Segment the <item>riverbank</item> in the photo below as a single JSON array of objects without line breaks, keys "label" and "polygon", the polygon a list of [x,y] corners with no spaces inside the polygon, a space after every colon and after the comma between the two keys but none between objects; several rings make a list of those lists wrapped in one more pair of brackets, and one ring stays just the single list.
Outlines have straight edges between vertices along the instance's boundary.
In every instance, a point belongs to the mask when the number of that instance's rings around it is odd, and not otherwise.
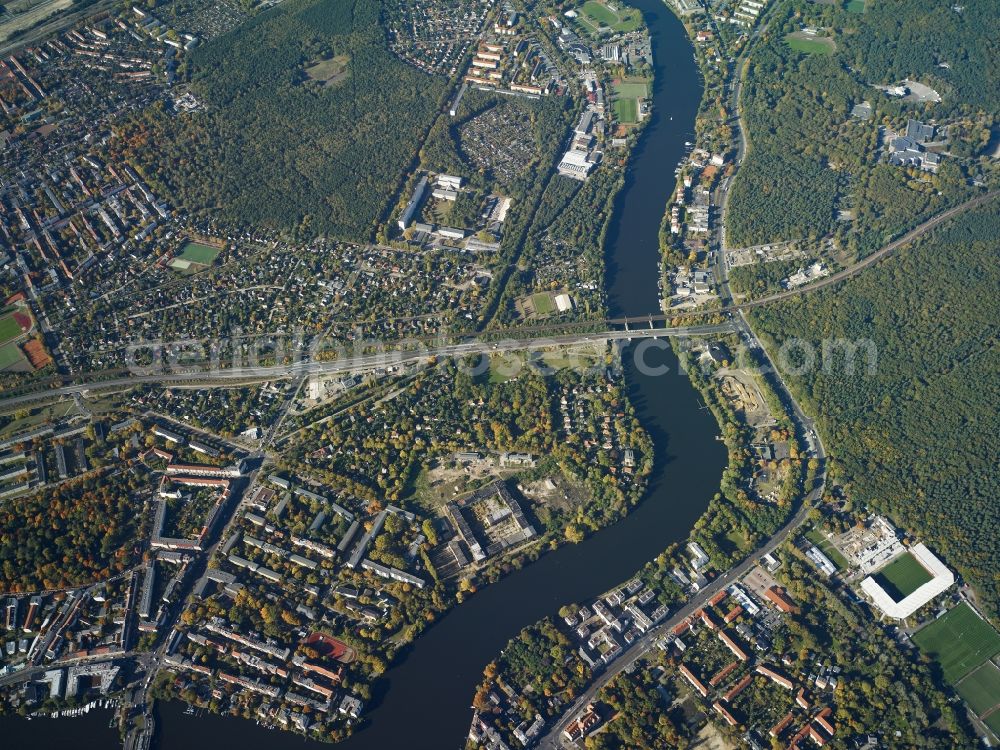
[{"label": "riverbank", "polygon": [[[651,363],[668,367],[668,377],[639,374],[626,357],[627,392],[640,420],[653,439],[655,469],[644,501],[624,520],[598,532],[581,544],[567,545],[482,590],[434,624],[388,671],[371,703],[367,724],[341,746],[352,748],[416,747],[430,750],[461,745],[468,725],[468,703],[483,667],[523,625],[555,611],[564,602],[589,598],[628,577],[669,543],[682,539],[703,511],[716,487],[725,461],[723,446],[716,440],[718,427],[709,413],[701,409],[696,395],[670,350],[652,351]],[[619,271],[615,293],[609,294],[610,308],[624,313],[657,311],[657,274],[648,271],[658,266],[658,225],[671,184],[663,180],[664,165],[678,162],[700,95],[697,73],[683,29],[665,7],[649,0],[656,75],[653,90],[653,113],[641,136],[614,213],[616,224],[607,235],[608,256]],[[268,732],[250,721],[206,716],[194,719],[166,704],[159,714],[158,746],[167,749],[213,748],[221,742],[239,742],[250,746],[301,747],[304,739],[286,732]]]},{"label": "riverbank", "polygon": [[[726,457],[713,418],[703,410],[670,351],[657,354],[672,373],[667,378],[643,378],[628,372],[629,396],[655,445],[655,469],[645,501],[625,519],[578,544],[561,548],[479,592],[430,628],[388,672],[373,701],[367,725],[340,746],[348,748],[381,748],[402,745],[432,749],[460,746],[468,727],[468,702],[483,667],[524,624],[555,611],[562,603],[592,596],[618,583],[661,551],[668,542],[683,539],[715,491]],[[617,224],[608,234],[608,256],[619,271],[617,291],[608,295],[612,308],[625,313],[657,311],[657,280],[648,270],[659,265],[658,228],[666,198],[673,186],[662,181],[663,163],[675,164],[682,155],[701,93],[691,48],[679,23],[665,7],[649,1],[658,84],[654,82],[653,115],[642,134],[616,210]],[[165,750],[201,747],[201,735],[222,736],[204,725],[177,720],[164,710],[159,746]],[[225,724],[227,737],[253,745],[262,731],[250,722],[229,719]],[[285,736],[275,732],[267,734],[269,744],[285,742]],[[670,81],[685,81],[684,88],[670,87]],[[676,430],[683,424],[684,440],[678,440]],[[299,746],[300,738],[288,737]]]}]

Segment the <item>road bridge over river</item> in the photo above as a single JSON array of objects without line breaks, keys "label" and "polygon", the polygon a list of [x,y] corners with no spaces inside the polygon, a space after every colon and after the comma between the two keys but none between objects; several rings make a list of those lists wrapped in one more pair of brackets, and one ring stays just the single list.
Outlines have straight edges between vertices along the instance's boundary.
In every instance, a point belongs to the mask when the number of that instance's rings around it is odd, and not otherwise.
[{"label": "road bridge over river", "polygon": [[134,385],[152,383],[193,387],[230,387],[236,384],[259,381],[364,372],[389,367],[442,358],[508,354],[607,341],[712,336],[736,332],[736,326],[730,322],[708,325],[661,327],[647,319],[645,327],[616,328],[595,332],[500,340],[477,339],[437,344],[425,342],[401,342],[398,348],[387,347],[374,353],[359,353],[328,361],[303,360],[277,365],[208,369],[197,364],[172,365],[165,363],[106,378],[86,378],[67,385],[0,398],[0,408],[10,408],[25,404],[74,396],[91,391],[127,388]]}]

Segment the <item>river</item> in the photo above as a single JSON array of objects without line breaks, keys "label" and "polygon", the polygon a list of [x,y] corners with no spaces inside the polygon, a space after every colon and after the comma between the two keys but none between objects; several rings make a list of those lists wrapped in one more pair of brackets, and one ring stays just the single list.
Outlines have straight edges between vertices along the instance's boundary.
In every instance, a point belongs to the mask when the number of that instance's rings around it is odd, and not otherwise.
[{"label": "river", "polygon": [[[388,671],[368,711],[366,728],[336,747],[340,750],[453,750],[462,747],[471,717],[470,703],[483,668],[521,628],[556,611],[564,603],[588,599],[625,580],[672,542],[683,540],[717,489],[726,458],[715,422],[686,378],[678,374],[676,359],[670,351],[652,351],[646,361],[667,366],[671,373],[658,377],[638,373],[629,356],[624,357],[629,395],[655,446],[655,467],[645,499],[629,517],[576,545],[567,545],[482,590],[434,624]],[[652,118],[640,135],[622,193],[617,200],[607,242],[608,298],[611,315],[641,315],[658,311],[659,224],[674,183],[674,169],[684,153],[684,140],[693,140],[693,123],[702,91],[692,47],[678,19],[658,0],[630,0],[644,15],[651,32],[655,66]],[[251,722],[207,715],[187,717],[178,703],[160,706],[157,750],[217,750],[230,744],[241,749],[330,748],[288,733],[263,729]],[[109,750],[108,738],[88,735],[95,723],[89,719],[35,722],[4,720],[4,747],[72,747]]]}]

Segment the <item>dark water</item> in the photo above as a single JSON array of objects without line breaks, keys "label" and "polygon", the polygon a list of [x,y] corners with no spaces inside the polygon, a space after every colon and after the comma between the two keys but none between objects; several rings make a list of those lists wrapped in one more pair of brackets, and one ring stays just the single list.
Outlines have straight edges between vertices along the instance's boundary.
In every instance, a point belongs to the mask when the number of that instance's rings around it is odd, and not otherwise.
[{"label": "dark water", "polygon": [[0,748],[7,750],[73,750],[77,748],[84,750],[114,750],[121,747],[117,725],[109,727],[113,712],[109,710],[93,710],[83,716],[57,719],[45,718],[25,719],[17,717],[5,717],[0,720]]},{"label": "dark water", "polygon": [[[660,378],[639,374],[625,355],[628,391],[641,420],[655,442],[655,470],[646,499],[629,517],[578,545],[564,547],[476,594],[429,629],[389,671],[368,713],[369,724],[337,750],[450,750],[462,747],[471,717],[470,703],[483,668],[522,627],[556,611],[562,604],[589,598],[625,580],[668,545],[685,537],[717,488],[725,460],[724,447],[716,440],[717,426],[686,379],[677,373],[675,357],[668,351],[652,351],[646,362],[667,365],[671,373]],[[612,314],[640,315],[658,311],[658,227],[674,182],[674,170],[692,130],[701,90],[692,48],[679,21],[657,0],[631,0],[644,14],[651,30],[656,68],[653,118],[642,133],[624,190],[617,203],[608,241],[608,297]],[[327,747],[283,732],[265,730],[248,721],[204,715],[197,718],[184,715],[179,704],[160,706],[158,750],[215,750],[233,745],[244,750]],[[4,722],[27,748],[62,747],[67,737],[76,739],[69,747],[103,749],[112,746],[73,731],[73,722],[51,722],[38,734],[39,723]]]}]

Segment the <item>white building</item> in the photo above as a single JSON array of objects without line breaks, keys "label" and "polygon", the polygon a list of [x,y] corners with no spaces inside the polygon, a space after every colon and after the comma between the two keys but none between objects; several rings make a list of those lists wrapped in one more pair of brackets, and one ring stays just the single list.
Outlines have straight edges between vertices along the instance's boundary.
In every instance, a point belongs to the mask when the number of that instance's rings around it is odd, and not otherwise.
[{"label": "white building", "polygon": [[558,166],[558,171],[561,175],[584,181],[594,167],[594,163],[590,161],[586,152],[577,150],[569,150],[563,156]]},{"label": "white building", "polygon": [[920,565],[925,568],[932,578],[900,601],[895,601],[872,576],[866,577],[861,584],[862,589],[872,600],[876,607],[889,617],[896,619],[905,619],[945,591],[955,582],[954,574],[921,542],[909,548],[909,552]]}]

